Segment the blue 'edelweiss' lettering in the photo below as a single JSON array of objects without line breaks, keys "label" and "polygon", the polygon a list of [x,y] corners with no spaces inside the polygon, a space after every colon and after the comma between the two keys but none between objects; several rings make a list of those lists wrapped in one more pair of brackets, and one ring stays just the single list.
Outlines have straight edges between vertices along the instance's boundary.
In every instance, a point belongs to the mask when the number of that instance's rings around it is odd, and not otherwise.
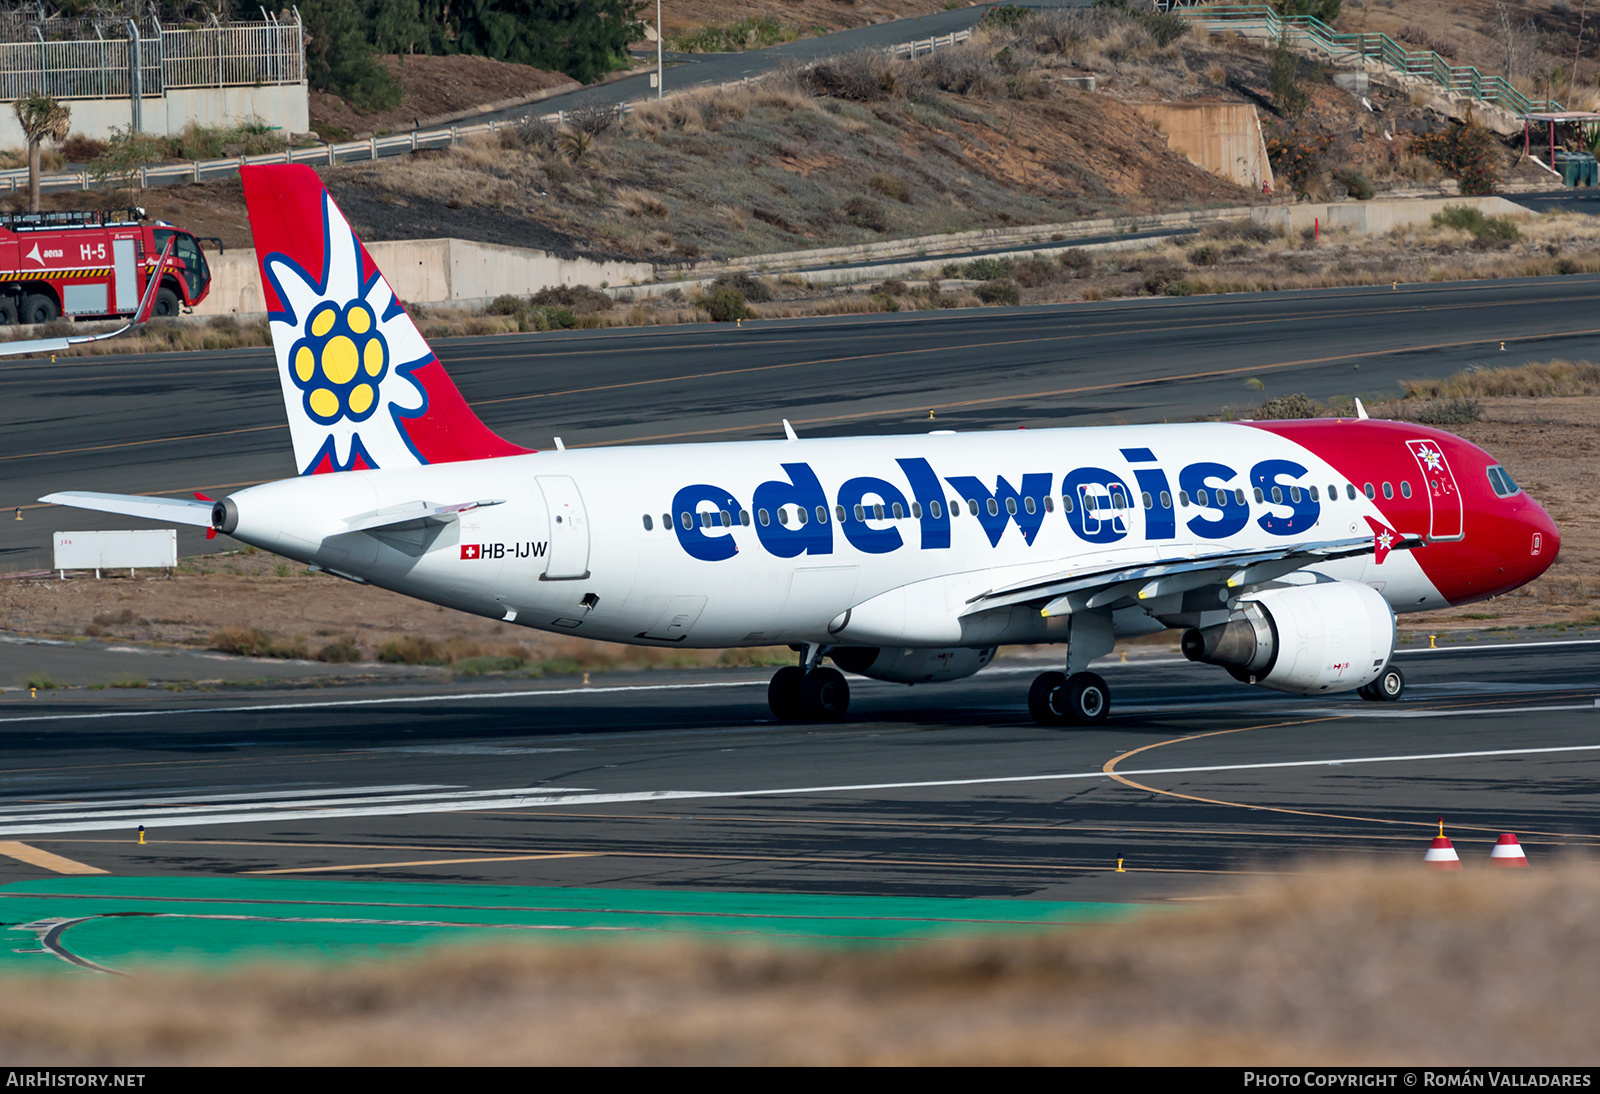
[{"label": "blue 'edelweiss' lettering", "polygon": [[1052,477],[1049,473],[1027,473],[1022,476],[1022,487],[1020,493],[1003,477],[997,477],[995,491],[989,491],[978,478],[971,476],[947,477],[947,481],[968,500],[978,502],[977,516],[992,546],[997,546],[1009,522],[1015,522],[1021,531],[1027,544],[1032,545],[1045,516],[1043,501],[1050,492]]},{"label": "blue 'edelweiss' lettering", "polygon": [[[949,549],[952,542],[951,517],[937,473],[925,458],[896,459],[916,506],[899,486],[883,478],[863,475],[850,478],[839,487],[832,510],[826,490],[808,463],[781,463],[788,480],[767,480],[754,489],[755,521],[749,521],[736,498],[722,487],[698,483],[679,490],[673,500],[673,527],[682,548],[694,558],[715,563],[736,555],[735,529],[749,522],[766,552],[780,558],[832,554],[835,518],[848,545],[867,554],[890,554],[906,545],[900,520],[918,519],[921,550]],[[1132,490],[1116,473],[1101,467],[1078,467],[1064,475],[1059,492],[1074,503],[1062,507],[1067,524],[1080,540],[1099,545],[1128,538],[1133,512],[1142,512],[1145,540],[1175,540],[1177,507],[1167,475],[1148,447],[1119,450],[1131,466],[1141,494]],[[945,480],[971,505],[991,547],[998,547],[1009,524],[1015,523],[1028,547],[1034,546],[1045,519],[1054,476],[1040,472],[1022,474],[1020,489],[998,475],[991,491],[978,476],[948,476]],[[1179,489],[1200,511],[1184,523],[1189,534],[1211,540],[1231,538],[1250,521],[1251,503],[1236,484],[1240,473],[1219,462],[1201,461],[1185,465],[1178,474]],[[1274,459],[1256,463],[1248,476],[1266,510],[1255,523],[1274,536],[1298,535],[1318,522],[1321,506],[1310,489],[1291,481],[1305,476],[1308,469],[1290,460]]]}]

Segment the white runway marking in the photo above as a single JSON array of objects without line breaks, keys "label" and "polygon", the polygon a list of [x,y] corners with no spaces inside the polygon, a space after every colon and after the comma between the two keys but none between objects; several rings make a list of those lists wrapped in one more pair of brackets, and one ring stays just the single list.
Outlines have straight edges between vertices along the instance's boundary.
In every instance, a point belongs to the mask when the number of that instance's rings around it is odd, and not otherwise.
[{"label": "white runway marking", "polygon": [[[1083,772],[733,790],[673,790],[598,792],[586,789],[539,788],[461,791],[428,795],[351,797],[363,788],[334,789],[326,802],[253,803],[249,806],[205,804],[215,799],[198,798],[184,810],[150,810],[150,804],[130,799],[96,810],[41,811],[31,817],[6,817],[0,825],[0,836],[7,837],[59,832],[184,826],[274,822],[295,820],[538,808],[543,807],[753,797],[861,793],[958,787],[1109,779],[1099,769]],[[1600,752],[1600,744],[1329,758],[1304,760],[1119,770],[1119,774],[1134,777],[1439,761],[1495,757],[1523,757]]]}]

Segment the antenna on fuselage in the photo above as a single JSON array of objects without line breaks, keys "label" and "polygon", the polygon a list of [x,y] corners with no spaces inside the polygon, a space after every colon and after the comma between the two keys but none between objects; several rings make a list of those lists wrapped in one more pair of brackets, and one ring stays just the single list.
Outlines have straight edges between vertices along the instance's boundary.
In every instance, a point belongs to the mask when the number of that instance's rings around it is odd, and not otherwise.
[{"label": "antenna on fuselage", "polygon": [[553,439],[555,447],[558,451],[565,451],[565,446],[561,436],[555,436]]},{"label": "antenna on fuselage", "polygon": [[1369,416],[1363,405],[1361,400],[1357,396],[1354,400],[1358,420],[1368,420]]},{"label": "antenna on fuselage", "polygon": [[799,439],[789,420],[785,418],[782,422],[783,427],[787,441],[794,441]]}]

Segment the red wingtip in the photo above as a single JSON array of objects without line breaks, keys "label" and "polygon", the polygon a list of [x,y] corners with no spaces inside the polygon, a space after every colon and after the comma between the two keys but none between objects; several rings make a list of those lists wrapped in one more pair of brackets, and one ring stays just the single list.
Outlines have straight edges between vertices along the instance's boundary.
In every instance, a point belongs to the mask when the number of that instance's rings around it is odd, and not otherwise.
[{"label": "red wingtip", "polygon": [[193,497],[198,500],[209,502],[216,500],[200,492],[196,491],[193,493]]}]

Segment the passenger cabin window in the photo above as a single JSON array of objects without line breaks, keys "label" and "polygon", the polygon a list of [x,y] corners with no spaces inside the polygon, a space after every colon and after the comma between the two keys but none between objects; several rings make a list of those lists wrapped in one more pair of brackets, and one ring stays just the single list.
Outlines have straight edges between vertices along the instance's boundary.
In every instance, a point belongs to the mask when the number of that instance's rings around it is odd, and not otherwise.
[{"label": "passenger cabin window", "polygon": [[892,518],[898,520],[903,519],[905,515],[902,504],[897,502],[892,504]]},{"label": "passenger cabin window", "polygon": [[664,530],[672,528],[672,519],[670,513],[662,515],[661,523]]},{"label": "passenger cabin window", "polygon": [[1402,482],[1400,486],[1400,490],[1402,497],[1408,499],[1412,497],[1412,488],[1408,480]]},{"label": "passenger cabin window", "polygon": [[1254,490],[1255,501],[1259,504],[1264,503],[1265,497],[1262,487],[1256,487]]},{"label": "passenger cabin window", "polygon": [[686,511],[680,514],[682,527],[686,530],[691,530],[693,526],[692,517],[690,513]]},{"label": "passenger cabin window", "polygon": [[1190,503],[1190,499],[1187,491],[1180,490],[1178,497],[1180,507],[1188,507]]},{"label": "passenger cabin window", "polygon": [[1153,499],[1151,493],[1146,491],[1142,493],[1141,499],[1144,509],[1149,510],[1153,508]]},{"label": "passenger cabin window", "polygon": [[1062,494],[1062,508],[1064,513],[1070,513],[1074,511],[1074,504],[1073,499],[1070,495]]},{"label": "passenger cabin window", "polygon": [[757,511],[757,519],[760,525],[764,527],[769,526],[770,522],[770,513],[764,508]]},{"label": "passenger cabin window", "polygon": [[1271,497],[1274,504],[1282,504],[1283,500],[1283,495],[1280,487],[1274,486],[1271,490]]},{"label": "passenger cabin window", "polygon": [[920,502],[912,502],[911,507],[911,514],[914,519],[921,519],[923,515],[923,511]]},{"label": "passenger cabin window", "polygon": [[780,507],[777,511],[778,520],[780,525],[784,526],[788,526],[790,520],[787,507]]},{"label": "passenger cabin window", "polygon": [[936,520],[942,519],[942,507],[940,501],[931,501],[929,510],[933,518]]},{"label": "passenger cabin window", "polygon": [[1353,483],[1348,483],[1346,486],[1346,496],[1348,500],[1354,500],[1356,497],[1356,489]]},{"label": "passenger cabin window", "polygon": [[975,516],[979,514],[978,502],[974,499],[968,499],[967,503],[970,514]]},{"label": "passenger cabin window", "polygon": [[652,517],[648,514],[643,515],[643,524],[644,530],[649,531],[653,530],[653,522]]},{"label": "passenger cabin window", "polygon": [[836,505],[835,512],[835,516],[839,522],[843,522],[847,520],[847,511],[843,505]]},{"label": "passenger cabin window", "polygon": [[1386,499],[1392,499],[1394,495],[1392,484],[1386,481],[1382,485],[1383,494]]},{"label": "passenger cabin window", "polygon": [[1034,498],[1030,496],[1024,500],[1024,508],[1027,514],[1033,515],[1037,510],[1037,504]]},{"label": "passenger cabin window", "polygon": [[828,522],[828,512],[826,507],[818,505],[815,510],[815,513],[818,523],[825,524]]},{"label": "passenger cabin window", "polygon": [[1371,482],[1364,484],[1364,494],[1370,499],[1375,499],[1376,495],[1376,491]]}]

